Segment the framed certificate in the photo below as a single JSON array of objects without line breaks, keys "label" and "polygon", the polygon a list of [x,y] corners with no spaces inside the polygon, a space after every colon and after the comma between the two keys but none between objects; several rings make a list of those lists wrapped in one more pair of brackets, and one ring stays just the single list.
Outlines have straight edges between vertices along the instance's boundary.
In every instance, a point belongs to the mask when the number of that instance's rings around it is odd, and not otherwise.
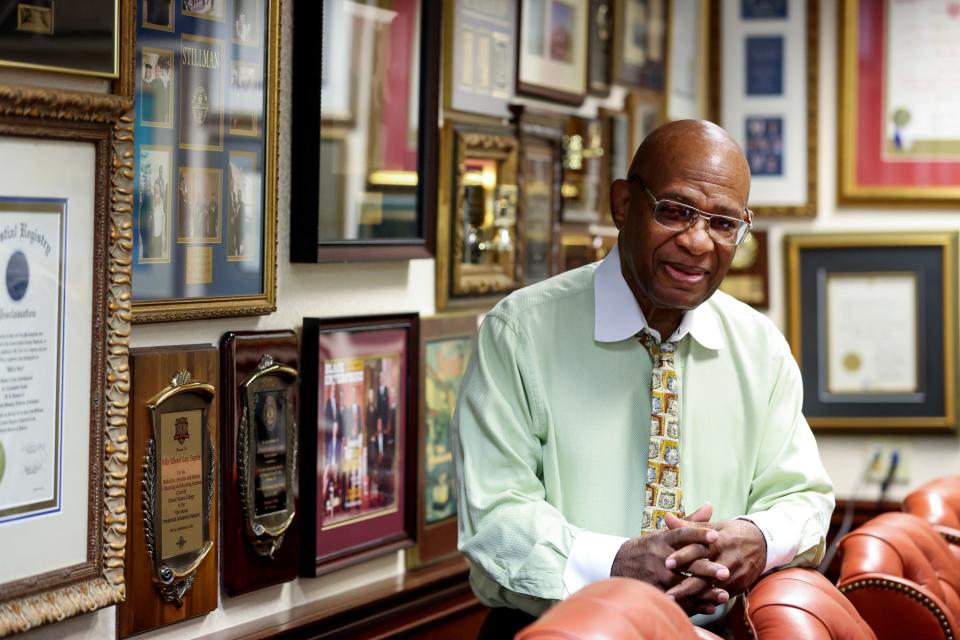
[{"label": "framed certificate", "polygon": [[909,3],[845,0],[842,4],[842,23],[840,82],[840,181],[839,196],[841,204],[873,203],[883,205],[938,204],[954,205],[960,193],[960,135],[951,105],[958,84],[944,77],[960,47],[953,35],[954,9],[950,3]]},{"label": "framed certificate", "polygon": [[894,234],[798,235],[786,237],[789,342],[803,374],[804,394],[803,412],[813,428],[897,429],[939,431],[956,429],[956,338],[957,234],[953,232]]},{"label": "framed certificate", "polygon": [[517,93],[575,105],[581,104],[587,92],[587,66],[588,0],[532,0],[518,3],[519,31],[517,54]]},{"label": "framed certificate", "polygon": [[303,468],[300,474],[300,494],[303,511],[302,528],[301,575],[315,576],[413,544],[415,533],[414,515],[417,499],[410,493],[416,489],[416,424],[418,319],[416,315],[341,319],[304,318],[303,328],[301,424],[310,426],[301,431],[301,451],[317,453],[303,456]]},{"label": "framed certificate", "polygon": [[[72,119],[58,121],[0,116],[0,157],[8,159],[0,176],[0,274],[0,409],[0,546],[4,549],[0,572],[0,635],[9,634],[116,603],[123,598],[127,457],[129,293],[130,128],[116,122],[128,105],[109,96],[92,98],[83,110],[76,107],[78,95],[42,92],[35,94],[37,108],[50,108]],[[23,109],[23,101],[0,94],[0,114]]]},{"label": "framed certificate", "polygon": [[733,135],[745,151],[752,173],[750,208],[760,216],[814,216],[816,212],[817,44],[819,10],[817,1],[787,0],[781,3],[727,1],[713,2],[713,19],[718,26],[717,48],[714,52],[712,76],[721,79],[715,83],[713,99],[719,110],[717,122]]},{"label": "framed certificate", "polygon": [[260,0],[210,1],[178,0],[138,0],[136,60],[136,121],[133,266],[134,276],[134,322],[146,322],[271,313],[275,308],[276,168],[279,4]]}]

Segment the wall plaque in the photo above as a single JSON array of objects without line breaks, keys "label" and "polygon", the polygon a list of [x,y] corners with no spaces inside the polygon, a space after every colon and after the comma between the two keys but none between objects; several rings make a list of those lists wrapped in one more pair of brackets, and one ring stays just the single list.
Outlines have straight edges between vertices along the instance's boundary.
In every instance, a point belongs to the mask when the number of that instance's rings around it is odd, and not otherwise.
[{"label": "wall plaque", "polygon": [[233,596],[296,578],[299,541],[297,474],[299,350],[296,334],[292,331],[268,331],[263,332],[228,332],[221,340],[221,363],[224,399],[221,426],[223,490],[222,526],[224,531],[223,554],[231,560],[223,565],[223,584],[227,594]]}]

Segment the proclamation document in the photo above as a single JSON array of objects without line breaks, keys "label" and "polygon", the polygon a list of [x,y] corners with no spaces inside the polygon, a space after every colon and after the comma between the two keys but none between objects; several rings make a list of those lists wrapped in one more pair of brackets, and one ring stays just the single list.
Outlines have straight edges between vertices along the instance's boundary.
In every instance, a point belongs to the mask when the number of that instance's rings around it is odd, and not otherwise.
[{"label": "proclamation document", "polygon": [[826,282],[826,330],[827,392],[832,393],[909,393],[918,391],[918,310],[916,273],[905,273],[830,274]]},{"label": "proclamation document", "polygon": [[59,479],[61,424],[62,349],[65,243],[66,200],[0,197],[0,522],[28,517],[58,509],[60,500]]}]

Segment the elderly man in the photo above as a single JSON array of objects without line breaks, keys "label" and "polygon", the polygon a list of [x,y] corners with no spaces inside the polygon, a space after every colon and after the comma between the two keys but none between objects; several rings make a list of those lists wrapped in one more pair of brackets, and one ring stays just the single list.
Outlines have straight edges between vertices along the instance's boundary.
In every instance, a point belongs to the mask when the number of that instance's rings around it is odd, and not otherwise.
[{"label": "elderly man", "polygon": [[453,441],[460,489],[459,547],[471,562],[471,585],[483,603],[496,607],[486,630],[517,626],[592,581],[613,575],[637,578],[665,590],[690,613],[710,614],[751,585],[764,571],[790,564],[814,565],[821,557],[834,494],[803,415],[799,370],[782,335],[767,318],[717,290],[750,224],[748,163],[738,145],[719,126],[703,121],[678,121],[659,127],[640,145],[626,179],[616,180],[610,187],[612,215],[619,232],[618,244],[602,262],[571,271],[508,296],[486,316],[462,389]]}]

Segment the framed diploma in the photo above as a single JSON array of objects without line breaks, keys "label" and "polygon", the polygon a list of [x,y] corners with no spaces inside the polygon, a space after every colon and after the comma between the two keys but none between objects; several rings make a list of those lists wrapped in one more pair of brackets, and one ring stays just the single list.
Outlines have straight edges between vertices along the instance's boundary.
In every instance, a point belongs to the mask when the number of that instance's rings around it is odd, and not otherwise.
[{"label": "framed diploma", "polygon": [[613,32],[613,75],[615,82],[631,87],[660,92],[664,90],[667,67],[667,36],[669,0],[617,0]]},{"label": "framed diploma", "polygon": [[519,34],[517,48],[517,93],[568,104],[578,105],[582,103],[587,91],[587,76],[588,0],[536,0],[518,3]]},{"label": "framed diploma", "polygon": [[841,5],[842,12],[840,86],[840,176],[839,197],[841,204],[871,203],[889,206],[920,204],[954,205],[960,193],[960,132],[950,104],[957,85],[943,75],[960,51],[960,45],[952,35],[956,9],[952,4],[932,2],[909,3],[844,0]]},{"label": "framed diploma", "polygon": [[115,123],[129,105],[113,96],[92,97],[81,110],[74,101],[79,95],[0,91],[0,114],[36,109],[59,111],[65,121],[0,117],[0,157],[5,159],[0,177],[0,439],[0,628],[3,636],[117,603],[124,597],[124,561],[127,459],[126,428],[129,380],[127,356],[129,329],[129,252],[130,126]]},{"label": "framed diploma", "polygon": [[718,123],[731,133],[745,151],[752,173],[750,208],[760,216],[814,216],[816,212],[817,71],[819,6],[817,1],[787,0],[779,3],[719,1],[712,4],[718,35],[711,76],[720,79],[714,86],[713,102],[718,110]]},{"label": "framed diploma", "polygon": [[134,322],[148,322],[271,313],[275,308],[276,179],[279,54],[279,4],[260,0],[138,0],[136,55],[136,127],[134,217]]},{"label": "framed diploma", "polygon": [[223,555],[231,559],[222,565],[222,583],[227,594],[233,596],[294,579],[298,573],[299,533],[297,472],[299,359],[299,344],[294,331],[226,332],[221,341],[222,414],[221,427],[222,456],[221,461],[222,506],[221,515]]},{"label": "framed diploma", "polygon": [[720,285],[720,290],[758,309],[765,309],[769,307],[769,274],[767,240],[769,232],[761,230],[752,230],[738,247],[729,270]]},{"label": "framed diploma", "polygon": [[[294,12],[292,185],[290,251],[293,262],[320,262],[406,259],[433,256],[436,204],[437,131],[442,43],[442,9],[450,3],[421,0],[402,0],[386,3],[375,0],[325,0],[295,3]],[[499,18],[505,15],[504,3],[462,2],[462,16],[471,15],[473,42],[463,42],[461,65],[470,67],[474,75],[464,79],[474,91],[486,91],[483,104],[491,108],[504,99],[506,60],[503,38],[510,32],[509,24]],[[346,154],[334,159],[330,140],[339,140]],[[330,185],[337,185],[336,208],[331,201]],[[317,24],[322,25],[322,36],[317,38]]]},{"label": "framed diploma", "polygon": [[708,68],[710,0],[670,0],[670,20],[668,50],[668,70],[666,76],[666,112],[668,120],[693,119],[705,119],[708,114],[707,69]]},{"label": "framed diploma", "polygon": [[465,2],[449,3],[445,17],[445,40],[444,59],[450,62],[444,66],[444,107],[455,111],[476,113],[494,116],[509,117],[508,106],[514,94],[516,59],[517,0],[502,0],[494,3],[481,0],[466,0]]},{"label": "framed diploma", "polygon": [[208,613],[217,608],[217,513],[218,403],[213,382],[218,380],[218,350],[209,344],[132,349],[130,359],[132,382],[131,424],[128,433],[132,461],[127,483],[132,500],[128,502],[126,564],[127,599],[117,608],[117,637],[123,638]]},{"label": "framed diploma", "polygon": [[474,347],[478,328],[478,315],[475,311],[466,313],[441,315],[421,320],[420,361],[420,393],[418,431],[418,474],[417,545],[407,553],[408,567],[423,566],[457,554],[457,493],[450,438],[454,411],[463,377]]},{"label": "framed diploma", "polygon": [[522,230],[518,218],[518,166],[520,145],[512,129],[493,124],[486,126],[464,123],[447,118],[442,131],[440,202],[437,237],[436,283],[438,310],[451,306],[481,306],[522,285]]},{"label": "framed diploma", "polygon": [[940,431],[956,429],[956,338],[957,234],[953,232],[897,234],[799,235],[786,237],[789,342],[803,374],[804,413],[812,427],[835,429],[885,429]]},{"label": "framed diploma", "polygon": [[418,316],[409,315],[340,319],[304,318],[303,329],[301,424],[311,426],[301,431],[301,455],[300,493],[306,509],[301,525],[301,575],[315,576],[414,544],[415,527],[416,460],[417,370]]}]

